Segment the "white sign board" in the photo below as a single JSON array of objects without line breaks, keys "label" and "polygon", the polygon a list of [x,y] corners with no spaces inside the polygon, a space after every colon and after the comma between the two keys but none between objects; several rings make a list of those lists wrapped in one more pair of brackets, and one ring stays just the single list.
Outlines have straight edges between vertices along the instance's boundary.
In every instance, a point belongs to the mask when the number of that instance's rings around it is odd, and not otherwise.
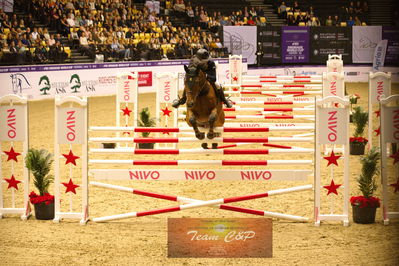
[{"label": "white sign board", "polygon": [[229,58],[229,67],[231,84],[241,84],[242,68],[242,56],[240,55],[230,55]]},{"label": "white sign board", "polygon": [[369,91],[370,95],[369,100],[372,104],[378,104],[382,96],[386,97],[390,96],[391,90],[391,77],[390,73],[388,74],[381,72],[376,72],[378,73],[370,74],[369,88],[370,86]]},{"label": "white sign board", "polygon": [[120,102],[131,103],[135,103],[135,95],[137,94],[138,86],[138,79],[137,74],[133,73],[121,73],[118,77],[118,101]]},{"label": "white sign board", "polygon": [[143,170],[131,169],[95,169],[90,170],[90,174],[94,176],[94,179],[103,180],[126,180],[149,181],[179,180],[216,181],[277,181],[288,180],[292,181],[307,180],[308,175],[312,174],[311,170],[250,170],[197,170],[169,170],[159,169],[149,170],[141,169]]},{"label": "white sign board", "polygon": [[161,73],[156,75],[157,83],[156,81],[157,91],[158,103],[172,103],[174,99],[177,99],[178,83],[177,75],[173,75],[172,73],[168,74],[167,73],[163,74],[162,75]]},{"label": "white sign board", "polygon": [[25,130],[24,126],[25,120],[25,114],[23,106],[0,106],[0,141],[25,141]]},{"label": "white sign board", "polygon": [[84,108],[59,108],[58,111],[58,144],[84,144],[86,140],[84,139],[85,133],[86,128],[84,128]]},{"label": "white sign board", "polygon": [[399,107],[385,107],[384,110],[384,119],[385,123],[383,129],[384,127],[383,138],[384,138],[383,142],[386,143],[399,143]]},{"label": "white sign board", "polygon": [[347,127],[348,117],[346,117],[347,113],[346,109],[336,108],[319,108],[319,115],[317,123],[317,129],[319,133],[318,136],[319,140],[316,140],[318,144],[340,144],[344,145],[348,141],[346,136],[348,136]]},{"label": "white sign board", "polygon": [[323,73],[323,74],[323,97],[333,96],[337,96],[343,98],[344,96],[344,75],[343,73],[333,72]]}]

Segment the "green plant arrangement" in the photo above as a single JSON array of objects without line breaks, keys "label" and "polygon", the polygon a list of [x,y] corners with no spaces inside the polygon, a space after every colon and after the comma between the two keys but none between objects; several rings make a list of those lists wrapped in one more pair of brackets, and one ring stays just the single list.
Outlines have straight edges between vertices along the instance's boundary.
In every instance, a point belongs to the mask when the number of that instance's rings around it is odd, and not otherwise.
[{"label": "green plant arrangement", "polygon": [[[156,121],[155,118],[152,118],[148,107],[145,107],[140,111],[139,116],[138,122],[138,126],[143,127],[153,127],[156,125]],[[140,149],[150,149],[154,148],[154,143],[139,143],[139,145],[138,145]],[[141,135],[145,138],[149,136],[150,134],[150,132],[142,132]]]},{"label": "green plant arrangement", "polygon": [[360,95],[358,94],[351,94],[353,95],[349,95],[350,105],[351,109],[350,107],[350,123],[353,123],[353,105],[357,103],[359,98],[360,100]]},{"label": "green plant arrangement", "polygon": [[365,146],[368,142],[369,141],[365,138],[363,136],[364,131],[366,126],[368,122],[368,113],[363,110],[360,106],[358,106],[354,108],[353,117],[353,122],[355,126],[355,128],[354,137],[350,137],[350,154],[355,155],[360,155],[364,154],[364,150]]},{"label": "green plant arrangement", "polygon": [[360,158],[360,161],[362,165],[360,177],[357,179],[358,187],[362,194],[361,196],[357,196],[351,197],[350,201],[353,209],[353,216],[354,222],[359,223],[374,223],[375,219],[376,208],[380,207],[380,199],[373,196],[373,195],[377,188],[375,177],[379,172],[378,164],[380,159],[380,155],[379,151],[377,147],[373,147],[370,151]]},{"label": "green plant arrangement", "polygon": [[53,176],[49,174],[51,169],[51,166],[53,162],[53,156],[47,150],[43,149],[38,150],[38,149],[31,148],[28,152],[25,159],[25,165],[30,171],[33,175],[33,182],[39,194],[37,194],[33,191],[29,194],[30,201],[34,206],[36,219],[43,220],[48,220],[54,218],[54,196],[49,193],[48,190],[50,185],[54,180]]}]

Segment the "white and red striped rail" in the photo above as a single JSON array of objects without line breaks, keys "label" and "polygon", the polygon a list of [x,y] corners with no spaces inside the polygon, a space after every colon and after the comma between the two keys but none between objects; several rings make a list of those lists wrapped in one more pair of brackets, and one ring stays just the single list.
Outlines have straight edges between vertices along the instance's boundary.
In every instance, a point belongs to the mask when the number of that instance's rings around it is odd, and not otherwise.
[{"label": "white and red striped rail", "polygon": [[246,104],[267,105],[288,105],[309,104],[314,104],[316,100],[312,97],[293,97],[289,96],[279,97],[233,97],[235,96],[229,98],[235,104]]},{"label": "white and red striped rail", "polygon": [[298,138],[292,137],[271,137],[249,138],[236,138],[230,137],[209,139],[199,140],[196,138],[189,137],[171,138],[141,138],[119,137],[93,137],[88,140],[92,142],[103,142],[107,143],[112,142],[119,142],[142,143],[174,143],[189,142],[193,142],[222,143],[241,143],[239,142],[248,143],[257,143],[280,142],[313,142],[313,138],[307,137]]},{"label": "white and red striped rail", "polygon": [[231,155],[266,155],[270,154],[293,153],[311,153],[315,150],[306,148],[302,148],[292,149],[290,146],[290,149],[285,148],[279,149],[158,149],[141,149],[129,148],[107,149],[90,149],[90,153],[110,153],[115,154],[119,153],[136,154],[136,155],[143,154],[172,155],[187,154],[208,154]]},{"label": "white and red striped rail", "polygon": [[248,111],[268,112],[306,112],[310,112],[314,111],[314,108],[296,107],[295,108],[291,107],[276,107],[272,108],[252,107],[242,107],[237,106],[237,107],[228,108],[224,108],[222,109],[226,112]]},{"label": "white and red striped rail", "polygon": [[300,89],[307,90],[321,90],[323,85],[319,84],[269,84],[262,83],[264,84],[258,84],[263,81],[254,82],[250,84],[251,81],[246,81],[249,83],[238,85],[240,84],[229,84],[223,85],[223,87],[228,88],[239,88],[255,89],[268,88],[276,90],[286,89],[287,90],[291,90],[289,89],[296,90]]},{"label": "white and red striped rail", "polygon": [[[174,128],[170,127],[162,127],[158,128],[154,127],[90,127],[90,131],[115,131],[144,132],[167,133],[176,133],[188,131],[193,131],[192,127],[183,126],[185,127],[178,127]],[[214,130],[218,132],[224,132],[222,133],[232,132],[236,133],[249,132],[263,132],[280,131],[285,130],[283,131],[300,130],[310,130],[314,129],[314,126],[308,125],[300,126],[293,128],[294,127],[288,128],[276,127],[272,126],[264,127],[256,126],[258,127],[216,127]]]},{"label": "white and red striped rail", "polygon": [[320,95],[323,93],[320,91],[302,91],[304,90],[298,91],[291,91],[293,90],[287,91],[270,90],[258,91],[260,90],[254,91],[247,90],[237,91],[231,90],[229,91],[225,91],[225,94],[229,94],[254,95],[263,95],[272,97],[276,97],[279,95],[291,95],[295,96],[310,95]]},{"label": "white and red striped rail", "polygon": [[203,165],[226,166],[257,166],[280,165],[310,165],[314,162],[311,160],[123,160],[109,159],[111,160],[103,159],[91,159],[88,163],[97,164],[116,164],[139,165],[157,165],[159,166],[164,165],[168,166],[191,165]]},{"label": "white and red striped rail", "polygon": [[[172,207],[160,209],[157,209],[139,212],[133,212],[122,214],[100,217],[91,219],[95,222],[103,222],[113,220],[123,219],[135,217],[139,217],[159,214],[185,210],[190,209],[210,206],[237,202],[244,201],[278,195],[312,189],[312,185],[305,185],[301,186],[283,189],[273,190],[261,193],[234,197],[222,198],[213,200],[201,201],[197,201],[190,203]],[[152,193],[141,191],[136,190],[137,194],[145,194],[148,196],[160,198],[174,201],[178,201],[176,197],[156,193]],[[133,191],[126,191],[134,193],[134,189]],[[116,189],[115,187],[112,189]]]},{"label": "white and red striped rail", "polygon": [[[154,198],[180,202],[185,203],[199,203],[204,201],[185,197],[169,195],[162,194],[156,193],[120,186],[107,184],[99,182],[93,181],[89,184],[99,187],[131,193],[134,194]],[[298,216],[280,213],[260,210],[251,209],[222,204],[218,205],[210,205],[213,207],[225,210],[243,213],[271,217],[305,222],[309,220],[307,217]],[[312,185],[308,185],[308,189],[312,189]],[[95,218],[97,222],[102,221]]]},{"label": "white and red striped rail", "polygon": [[[278,115],[269,115],[259,114],[257,115],[225,115],[225,119],[227,120],[238,119],[255,119],[260,120],[258,119],[264,120],[262,119],[269,120],[276,120],[283,119],[281,120],[288,119],[314,119],[315,115],[288,115],[284,114]],[[180,119],[184,119],[187,117],[184,115],[179,115],[178,118]]]}]

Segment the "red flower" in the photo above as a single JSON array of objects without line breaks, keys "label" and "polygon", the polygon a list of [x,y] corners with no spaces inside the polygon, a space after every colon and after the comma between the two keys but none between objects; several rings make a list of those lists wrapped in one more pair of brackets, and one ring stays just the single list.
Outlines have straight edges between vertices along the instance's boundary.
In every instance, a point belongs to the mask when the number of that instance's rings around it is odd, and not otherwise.
[{"label": "red flower", "polygon": [[350,137],[350,142],[367,144],[368,142],[368,140],[366,138],[362,137]]},{"label": "red flower", "polygon": [[54,202],[54,196],[48,193],[46,193],[42,196],[38,195],[34,192],[33,191],[29,194],[30,202],[33,204],[39,204],[44,202],[47,206],[48,205]]},{"label": "red flower", "polygon": [[367,207],[380,207],[380,199],[376,197],[371,197],[367,198],[363,196],[353,196],[355,197],[351,197],[350,200],[351,205],[356,206],[358,206],[362,208]]}]

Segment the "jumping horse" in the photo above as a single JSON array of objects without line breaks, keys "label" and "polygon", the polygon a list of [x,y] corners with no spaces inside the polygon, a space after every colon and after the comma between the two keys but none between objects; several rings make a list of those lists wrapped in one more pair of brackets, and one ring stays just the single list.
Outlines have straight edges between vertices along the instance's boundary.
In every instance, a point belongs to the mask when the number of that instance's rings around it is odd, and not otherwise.
[{"label": "jumping horse", "polygon": [[[202,141],[205,137],[205,133],[200,131],[198,127],[208,128],[207,138],[212,139],[215,137],[220,136],[220,133],[214,132],[214,128],[223,126],[225,121],[225,117],[222,103],[216,95],[215,91],[210,83],[206,78],[206,74],[202,71],[199,63],[195,61],[191,61],[189,66],[183,65],[186,73],[185,78],[185,91],[187,99],[186,104],[187,111],[186,114],[186,121],[189,126],[193,127],[196,138]],[[207,142],[202,144],[203,149],[208,149]],[[212,143],[212,148],[217,149],[217,143]]]}]

